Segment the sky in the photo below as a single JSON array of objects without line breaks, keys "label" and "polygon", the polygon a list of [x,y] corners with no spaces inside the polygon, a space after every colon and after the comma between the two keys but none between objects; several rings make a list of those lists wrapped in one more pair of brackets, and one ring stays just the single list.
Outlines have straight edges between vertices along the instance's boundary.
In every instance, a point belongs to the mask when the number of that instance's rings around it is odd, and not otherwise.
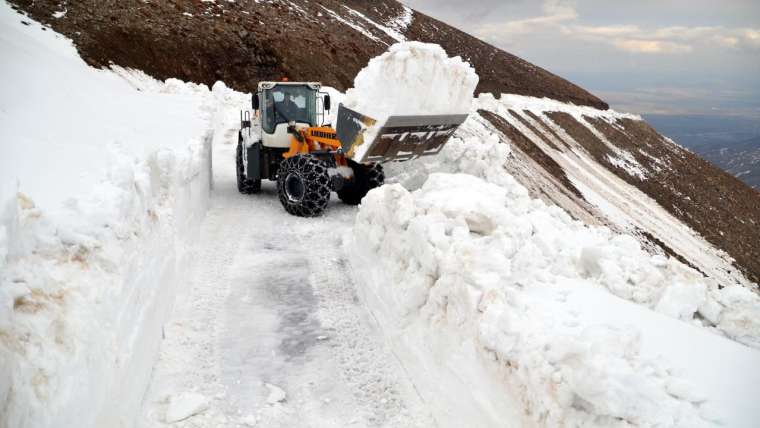
[{"label": "sky", "polygon": [[615,109],[643,114],[699,114],[739,116],[760,119],[760,0],[538,0],[401,0],[408,6],[454,26],[584,87],[611,104]]}]

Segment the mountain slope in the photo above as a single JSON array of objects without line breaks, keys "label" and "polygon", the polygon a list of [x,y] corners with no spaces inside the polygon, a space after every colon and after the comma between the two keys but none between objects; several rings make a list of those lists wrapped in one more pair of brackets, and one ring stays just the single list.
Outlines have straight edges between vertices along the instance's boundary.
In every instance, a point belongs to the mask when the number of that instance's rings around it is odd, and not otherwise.
[{"label": "mountain slope", "polygon": [[[13,0],[16,5],[74,40],[84,58],[93,66],[117,65],[141,69],[158,78],[177,77],[209,84],[220,79],[240,90],[251,90],[259,79],[320,80],[341,90],[351,86],[354,74],[371,58],[396,41],[406,39],[439,43],[451,54],[458,54],[471,61],[481,78],[478,93],[515,94],[606,110],[607,104],[582,89],[546,71],[394,1],[281,0],[224,2],[177,0],[157,3],[87,0],[73,4],[50,1]],[[611,118],[591,112],[589,117],[538,108],[526,111],[508,105],[493,112],[498,118],[483,116],[489,132],[501,135],[505,143],[526,140],[537,147],[523,145],[520,163],[506,162],[527,188],[566,209],[584,221],[611,225],[638,235],[645,246],[674,256],[721,281],[721,286],[760,281],[760,203],[760,194],[733,177],[664,138],[637,117]],[[720,270],[692,250],[690,234],[724,252]],[[601,195],[595,183],[579,184],[580,177],[599,177],[616,182]],[[668,218],[653,222],[645,218],[652,203]],[[677,238],[668,234],[669,224],[687,227]],[[621,220],[620,211],[624,211],[636,205],[632,219]],[[567,162],[580,152],[583,162]],[[575,178],[568,178],[568,168],[576,168]],[[636,195],[641,204],[620,195]]]},{"label": "mountain slope", "polygon": [[160,79],[172,77],[211,85],[218,79],[239,90],[252,91],[259,80],[278,80],[286,75],[292,80],[317,80],[341,90],[351,87],[355,75],[370,59],[384,51],[387,45],[404,38],[441,44],[450,54],[461,55],[477,68],[482,79],[477,92],[506,92],[537,96],[605,108],[606,104],[586,91],[538,67],[480,41],[472,36],[417,12],[413,12],[396,1],[326,0],[315,1],[289,0],[265,2],[249,0],[209,2],[182,0],[148,3],[139,0],[117,1],[88,0],[79,2],[12,0],[38,20],[73,39],[86,61],[95,66],[106,66],[111,63],[141,70]]}]

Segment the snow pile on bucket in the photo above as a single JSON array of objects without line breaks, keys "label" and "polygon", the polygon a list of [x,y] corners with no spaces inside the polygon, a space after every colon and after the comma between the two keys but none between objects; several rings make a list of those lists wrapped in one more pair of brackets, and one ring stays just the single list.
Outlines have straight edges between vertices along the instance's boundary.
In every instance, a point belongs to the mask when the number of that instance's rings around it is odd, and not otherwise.
[{"label": "snow pile on bucket", "polygon": [[459,57],[450,58],[440,45],[417,42],[403,42],[392,45],[387,52],[370,60],[367,66],[358,73],[354,82],[354,87],[347,91],[344,103],[347,107],[380,121],[392,115],[413,115],[424,114],[428,115],[468,113],[473,100],[474,91],[479,79],[473,68]]},{"label": "snow pile on bucket", "polygon": [[[366,299],[424,395],[438,400],[438,421],[446,420],[445,426],[490,426],[518,416],[545,426],[619,426],[638,425],[699,427],[716,418],[742,426],[736,398],[705,397],[720,389],[721,382],[744,382],[744,377],[760,359],[758,352],[703,329],[619,298],[614,293],[688,321],[708,301],[700,275],[673,260],[645,253],[633,237],[612,235],[606,228],[590,228],[572,220],[564,211],[528,197],[526,189],[507,177],[498,186],[464,174],[432,174],[420,190],[410,193],[397,183],[373,190],[364,199],[354,227],[354,268]],[[450,387],[493,392],[464,399],[440,393],[440,388],[448,383]],[[732,355],[732,365],[696,370],[702,359],[709,360],[717,355]],[[464,406],[481,420],[456,419]],[[690,349],[699,349],[704,355],[694,356]],[[687,380],[673,374],[684,371]]]},{"label": "snow pile on bucket", "polygon": [[[372,59],[356,76],[353,87],[347,91],[343,104],[349,108],[377,120],[377,124],[365,132],[364,141],[372,141],[376,131],[382,127],[388,117],[396,115],[441,115],[469,113],[473,99],[473,95],[479,79],[473,68],[459,57],[450,58],[440,45],[417,42],[401,42],[391,46],[386,53]],[[363,153],[358,149],[354,157],[361,158]]]}]

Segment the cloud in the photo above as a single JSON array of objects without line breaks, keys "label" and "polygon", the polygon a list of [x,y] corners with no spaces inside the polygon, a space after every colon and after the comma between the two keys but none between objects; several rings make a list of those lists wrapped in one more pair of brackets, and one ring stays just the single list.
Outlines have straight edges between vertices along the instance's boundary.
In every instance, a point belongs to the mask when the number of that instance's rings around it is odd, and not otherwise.
[{"label": "cloud", "polygon": [[747,94],[746,91],[708,89],[688,87],[665,87],[642,88],[637,90],[620,91],[595,91],[596,95],[601,97],[617,110],[634,112],[640,114],[679,115],[713,115],[743,117],[749,119],[760,119],[760,105],[757,101],[757,93]]},{"label": "cloud", "polygon": [[749,47],[756,49],[760,49],[760,29],[743,29],[743,35],[742,42]]},{"label": "cloud", "polygon": [[573,18],[577,17],[577,13],[575,9],[575,2],[570,0],[545,0],[542,6],[542,9],[547,16],[566,16],[564,17],[572,16]]},{"label": "cloud", "polygon": [[583,41],[608,45],[620,51],[628,53],[651,55],[659,54],[680,55],[691,53],[698,49],[702,50],[714,48],[754,51],[760,51],[760,29],[748,28],[728,28],[717,26],[672,26],[656,28],[643,28],[637,25],[608,25],[600,26],[578,25],[579,17],[573,1],[553,0],[545,0],[542,5],[542,15],[524,19],[482,25],[475,30],[476,35],[487,40],[515,45],[520,37],[544,36],[576,38]]},{"label": "cloud", "polygon": [[647,29],[639,29],[620,35],[612,40],[607,40],[618,49],[629,52],[656,54],[667,53],[678,54],[691,52],[698,48],[702,49],[721,48],[752,50],[760,48],[760,39],[756,44],[752,37],[758,35],[758,30],[717,27],[668,27],[651,30]]},{"label": "cloud", "polygon": [[564,22],[577,19],[578,15],[571,3],[566,1],[556,0],[548,0],[543,3],[542,9],[545,14],[536,17],[518,20],[514,20],[503,23],[482,25],[477,29],[477,33],[480,37],[491,38],[510,37],[510,36],[530,34],[539,31],[544,31],[548,27],[555,27]]},{"label": "cloud", "polygon": [[624,51],[636,53],[654,54],[661,53],[687,53],[693,50],[692,46],[675,43],[655,40],[621,39],[613,40],[613,45],[617,48]]},{"label": "cloud", "polygon": [[571,32],[593,36],[600,36],[604,37],[611,36],[624,36],[638,33],[640,30],[638,26],[632,25],[614,25],[610,26],[573,26]]}]

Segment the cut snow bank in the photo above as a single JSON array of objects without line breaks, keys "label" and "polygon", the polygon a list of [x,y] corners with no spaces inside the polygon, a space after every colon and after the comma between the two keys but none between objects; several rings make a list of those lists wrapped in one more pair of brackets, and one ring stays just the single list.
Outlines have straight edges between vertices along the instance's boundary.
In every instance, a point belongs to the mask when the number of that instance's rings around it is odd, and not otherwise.
[{"label": "cut snow bank", "polygon": [[[370,60],[367,66],[358,73],[354,82],[354,87],[347,91],[343,103],[346,107],[377,120],[376,124],[365,131],[364,141],[370,142],[391,115],[441,115],[469,113],[473,99],[473,95],[479,79],[473,68],[459,57],[450,58],[439,45],[416,42],[403,42],[392,45],[387,52]],[[365,144],[356,148],[353,154],[354,159],[361,160],[369,145]]]},{"label": "cut snow bank", "polygon": [[[127,80],[113,72],[89,68],[78,56],[70,41],[21,15],[2,2],[0,6],[0,51],[4,52],[0,72],[0,208],[0,426],[29,427],[130,426],[140,405],[161,336],[161,328],[188,260],[188,250],[207,206],[211,181],[210,151],[213,137],[209,124],[216,107],[215,100],[227,90],[218,84],[212,96],[207,87],[172,81],[162,84],[135,72]],[[155,90],[136,91],[134,84],[139,81]]]},{"label": "cut snow bank", "polygon": [[[700,275],[673,260],[647,254],[632,237],[612,235],[607,229],[585,227],[561,210],[529,197],[525,188],[504,176],[498,186],[469,175],[432,174],[420,189],[411,193],[396,183],[371,191],[363,201],[353,231],[350,252],[361,292],[422,393],[432,405],[441,426],[500,426],[507,420],[543,426],[626,426],[699,427],[717,422],[732,426],[752,426],[758,415],[753,401],[758,392],[760,352],[675,318],[689,319],[710,301]],[[633,302],[641,302],[670,316],[663,315]]]}]

